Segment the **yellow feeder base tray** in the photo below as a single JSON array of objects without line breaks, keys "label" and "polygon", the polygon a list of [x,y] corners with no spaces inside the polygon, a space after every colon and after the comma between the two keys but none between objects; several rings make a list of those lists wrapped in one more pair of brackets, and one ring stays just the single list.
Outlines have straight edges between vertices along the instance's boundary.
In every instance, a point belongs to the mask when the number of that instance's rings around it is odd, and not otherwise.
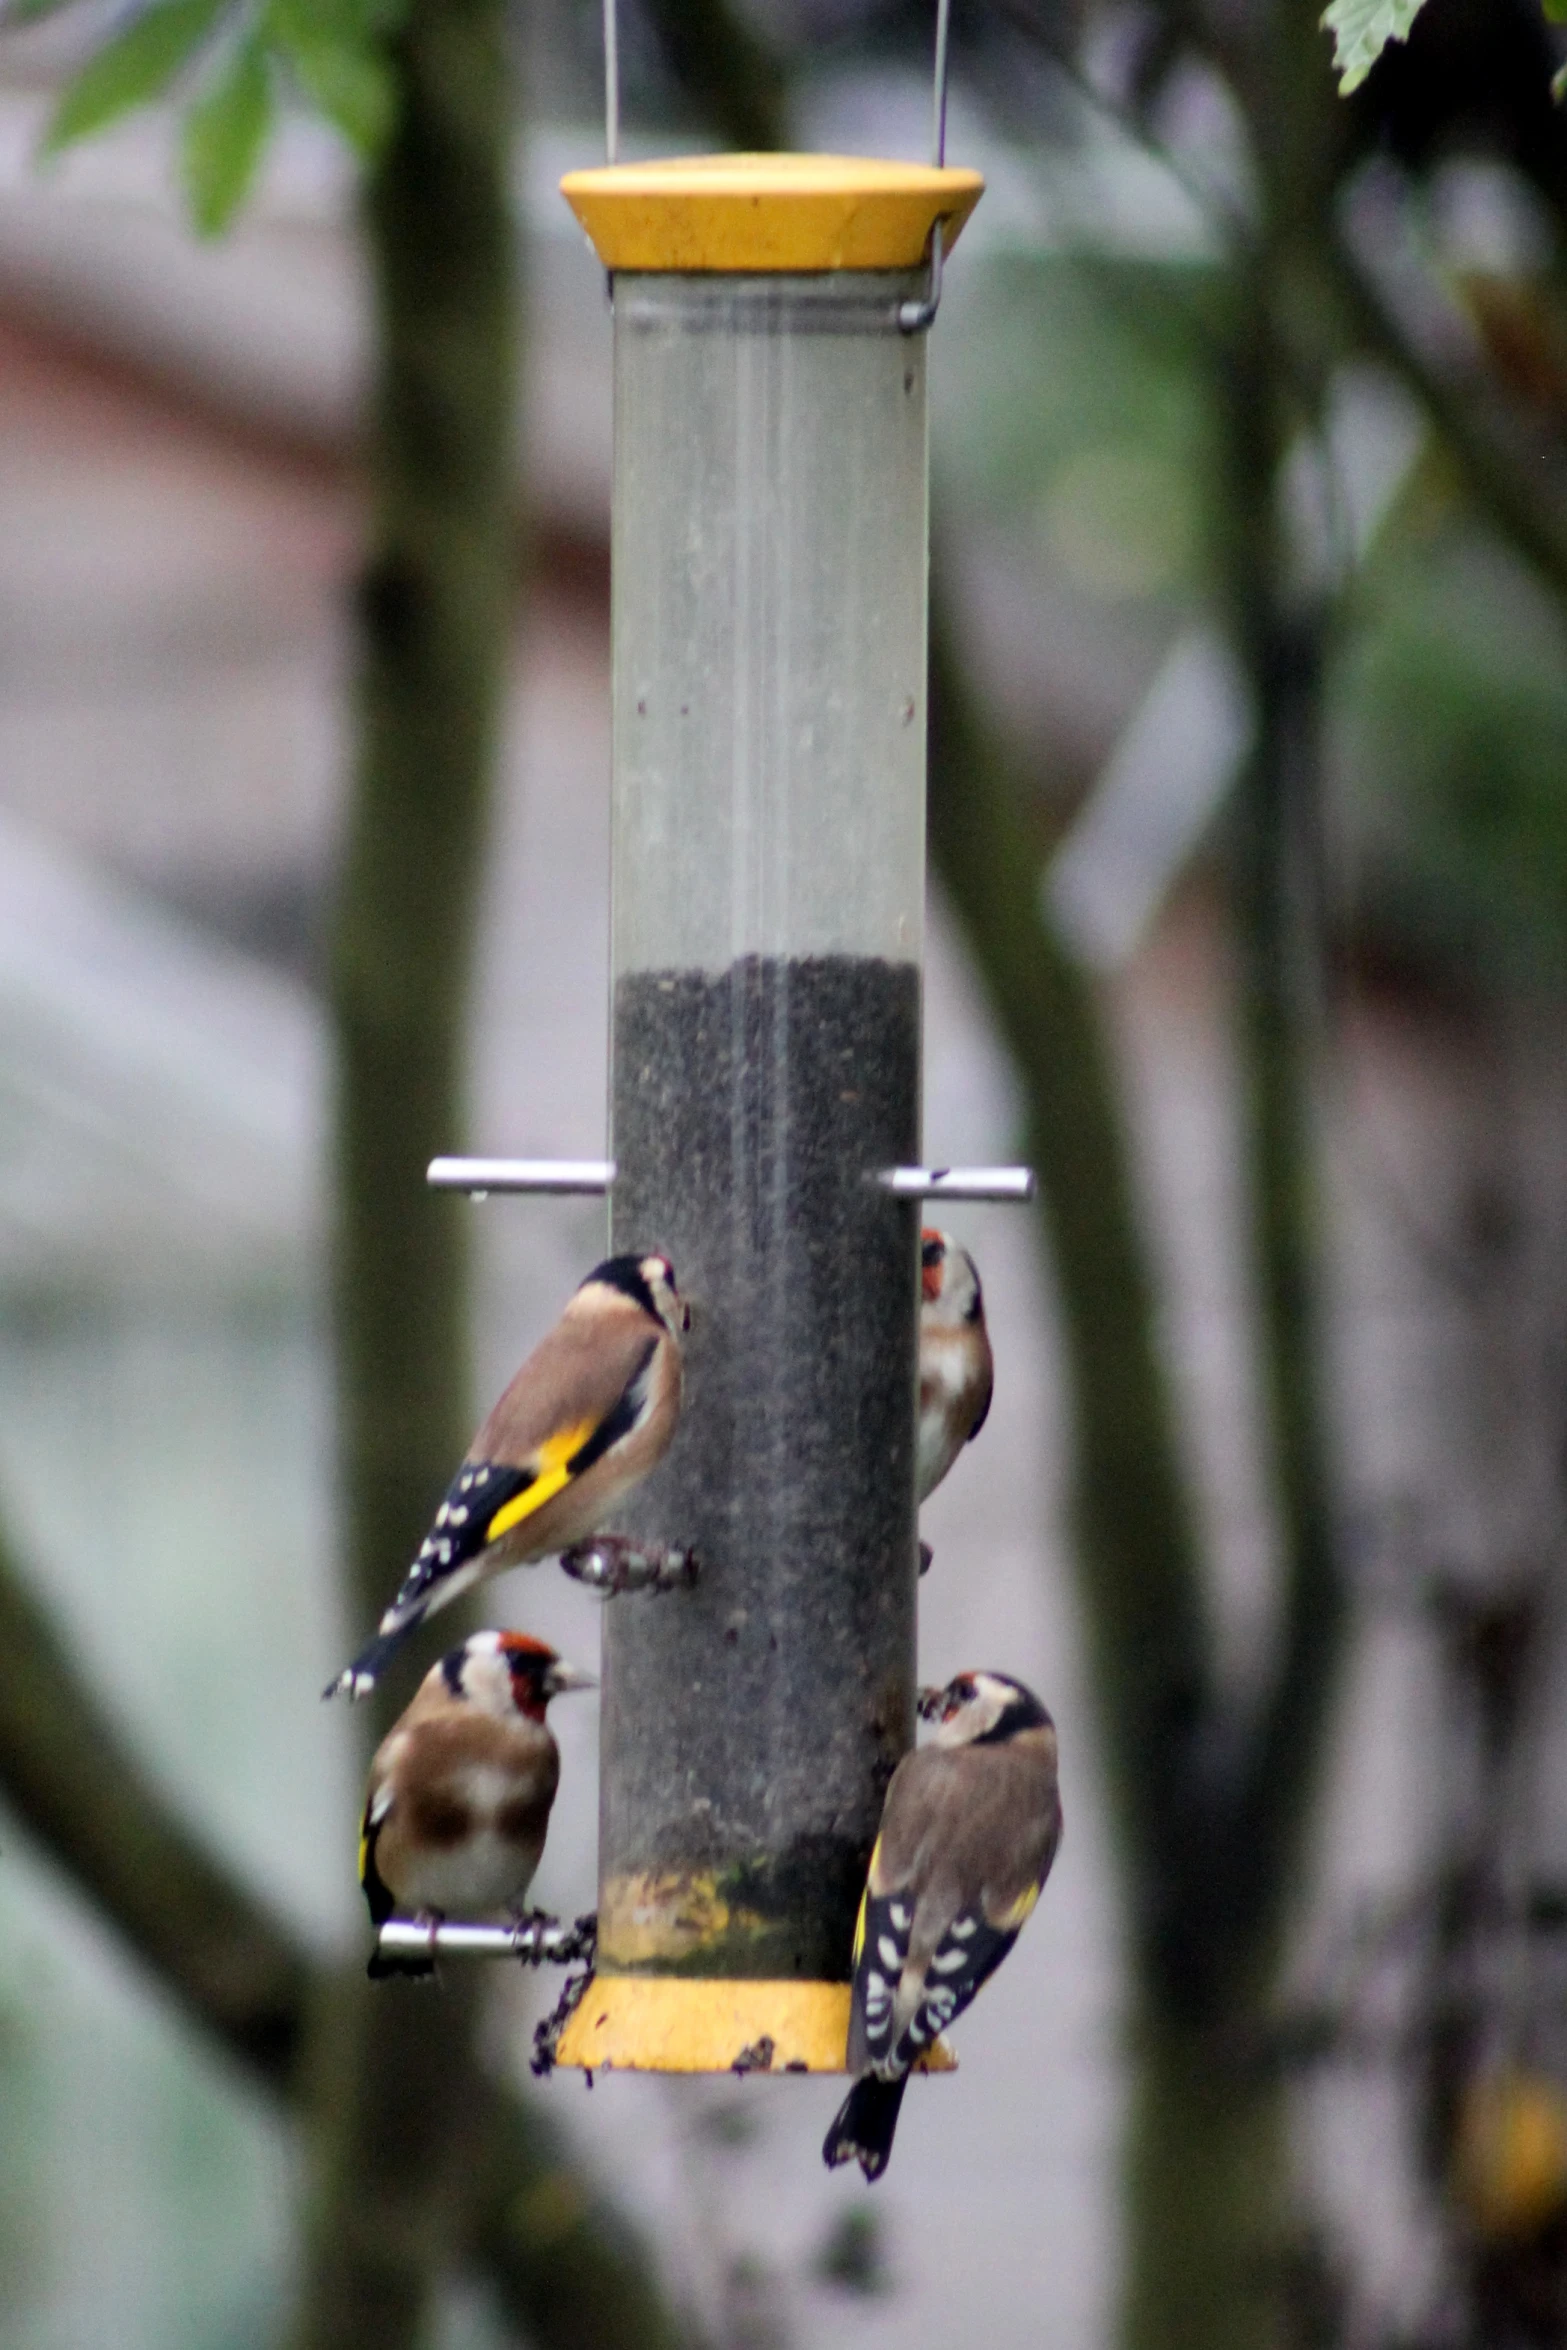
[{"label": "yellow feeder base tray", "polygon": [[[849,1984],[812,1981],[701,1978],[596,1974],[562,2032],[556,2053],[558,2064],[587,2070],[618,2069],[681,2073],[768,2072],[844,2073],[851,1993]],[[940,2072],[956,2070],[956,2057],[939,2038],[917,2068]]]}]

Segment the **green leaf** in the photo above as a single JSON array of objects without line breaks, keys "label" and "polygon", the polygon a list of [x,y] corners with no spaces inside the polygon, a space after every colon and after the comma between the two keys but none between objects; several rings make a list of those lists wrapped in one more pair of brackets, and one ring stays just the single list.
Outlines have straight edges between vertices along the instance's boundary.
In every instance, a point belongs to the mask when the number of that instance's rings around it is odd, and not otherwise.
[{"label": "green leaf", "polygon": [[99,129],[136,106],[161,94],[208,36],[226,0],[156,0],[92,55],[64,92],[42,145],[46,156]]},{"label": "green leaf", "polygon": [[1553,76],[1550,86],[1551,97],[1557,105],[1561,105],[1567,98],[1567,65],[1563,65]]},{"label": "green leaf", "polygon": [[275,112],[272,78],[263,40],[254,32],[237,47],[218,79],[186,112],[182,127],[182,173],[192,220],[199,234],[212,237],[225,229],[250,189]]},{"label": "green leaf", "polygon": [[1406,40],[1423,0],[1332,0],[1320,20],[1323,29],[1331,31],[1335,39],[1335,64],[1340,75],[1340,95],[1347,96],[1360,86],[1389,42]]},{"label": "green leaf", "polygon": [[1548,20],[1558,23],[1567,23],[1567,0],[1543,0],[1544,14]]},{"label": "green leaf", "polygon": [[266,20],[268,34],[283,54],[305,93],[363,156],[373,158],[385,143],[395,116],[397,84],[380,35],[387,12],[362,0],[270,0]]}]

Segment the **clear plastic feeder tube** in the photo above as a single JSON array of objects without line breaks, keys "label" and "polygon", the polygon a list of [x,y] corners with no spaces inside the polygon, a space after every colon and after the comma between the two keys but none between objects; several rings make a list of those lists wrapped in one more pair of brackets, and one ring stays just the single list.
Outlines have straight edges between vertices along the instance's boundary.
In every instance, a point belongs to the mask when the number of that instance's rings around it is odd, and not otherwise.
[{"label": "clear plastic feeder tube", "polygon": [[627,1531],[698,1549],[696,1588],[608,1604],[602,1715],[598,1977],[560,2041],[563,2061],[686,2068],[843,2065],[854,1918],[889,1776],[913,1737],[917,1556],[914,1479],[920,1210],[874,1180],[919,1155],[925,828],[927,447],[924,341],[899,316],[925,294],[932,223],[953,239],[981,189],[974,173],[828,157],[737,156],[573,174],[563,186],[613,276],[615,339],[613,598],[612,1242],[617,1251],[666,1250],[691,1308],[684,1417],[669,1456],[626,1509]]},{"label": "clear plastic feeder tube", "polygon": [[875,1172],[919,1154],[921,977],[924,886],[927,451],[924,342],[898,332],[897,304],[920,289],[918,272],[818,276],[622,274],[615,282],[614,718],[612,1116],[614,1248],[667,1250],[692,1308],[685,1413],[676,1447],[633,1506],[636,1529],[698,1546],[703,1579],[676,1602],[616,1603],[608,1613],[601,1825],[601,1965],[773,1977],[846,1978],[854,1919],[888,1776],[913,1736],[918,1210],[874,1187]]}]

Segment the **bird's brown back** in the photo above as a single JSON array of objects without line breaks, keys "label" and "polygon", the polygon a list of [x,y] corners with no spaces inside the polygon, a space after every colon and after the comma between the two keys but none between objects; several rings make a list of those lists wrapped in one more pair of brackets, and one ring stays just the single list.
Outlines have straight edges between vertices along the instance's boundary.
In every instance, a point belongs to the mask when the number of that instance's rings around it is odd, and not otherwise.
[{"label": "bird's brown back", "polygon": [[473,1461],[524,1463],[549,1438],[570,1427],[595,1428],[608,1416],[666,1332],[630,1298],[607,1297],[592,1315],[567,1313],[522,1365],[480,1428],[467,1457]]},{"label": "bird's brown back", "polygon": [[[1043,1727],[1023,1731],[1006,1741],[951,1748],[928,1746],[905,1756],[894,1775],[884,1810],[874,1889],[878,1894],[918,1881],[921,1894],[915,1941],[934,1949],[954,1916],[977,1909],[993,1924],[1000,1924],[1026,1890],[1044,1880],[1059,1840],[1061,1820],[1054,1731]],[[911,1946],[911,1960],[923,1954]]]}]

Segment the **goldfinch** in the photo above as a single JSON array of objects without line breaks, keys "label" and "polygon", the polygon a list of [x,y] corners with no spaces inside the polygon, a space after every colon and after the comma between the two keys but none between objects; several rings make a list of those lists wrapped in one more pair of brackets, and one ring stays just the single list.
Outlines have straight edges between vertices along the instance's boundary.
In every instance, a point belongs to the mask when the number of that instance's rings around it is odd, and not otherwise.
[{"label": "goldfinch", "polygon": [[682,1338],[690,1322],[667,1257],[615,1257],[598,1265],[580,1285],[555,1326],[523,1364],[477,1434],[396,1597],[381,1618],[377,1633],[322,1694],[367,1695],[397,1648],[422,1621],[486,1575],[562,1552],[596,1532],[615,1503],[659,1462],[675,1433],[682,1393]]},{"label": "goldfinch", "polygon": [[909,2068],[970,2001],[1011,1948],[1049,1873],[1061,1836],[1056,1733],[1049,1713],[1023,1685],[1001,1673],[969,1672],[921,1698],[921,1713],[937,1722],[935,1742],[903,1757],[890,1784],[856,1928],[848,2064],[860,2077],[833,2123],[822,2150],[829,2168],[856,2157],[867,2180],[879,2178],[888,2162]]},{"label": "goldfinch", "polygon": [[[434,1666],[372,1760],[360,1836],[359,1873],[372,1921],[378,1929],[395,1913],[435,1920],[453,1914],[468,1921],[501,1911],[519,1912],[538,1866],[559,1776],[559,1750],[545,1720],[550,1697],[597,1684],[542,1643],[522,1633],[485,1631],[473,1635]],[[368,1963],[371,1976],[433,1973],[430,1960],[382,1959],[377,1952]]]},{"label": "goldfinch", "polygon": [[919,1346],[919,1414],[916,1458],[919,1501],[923,1502],[948,1473],[964,1445],[980,1433],[991,1404],[994,1366],[984,1318],[982,1291],[972,1257],[945,1232],[928,1227],[921,1232],[922,1292]]}]

